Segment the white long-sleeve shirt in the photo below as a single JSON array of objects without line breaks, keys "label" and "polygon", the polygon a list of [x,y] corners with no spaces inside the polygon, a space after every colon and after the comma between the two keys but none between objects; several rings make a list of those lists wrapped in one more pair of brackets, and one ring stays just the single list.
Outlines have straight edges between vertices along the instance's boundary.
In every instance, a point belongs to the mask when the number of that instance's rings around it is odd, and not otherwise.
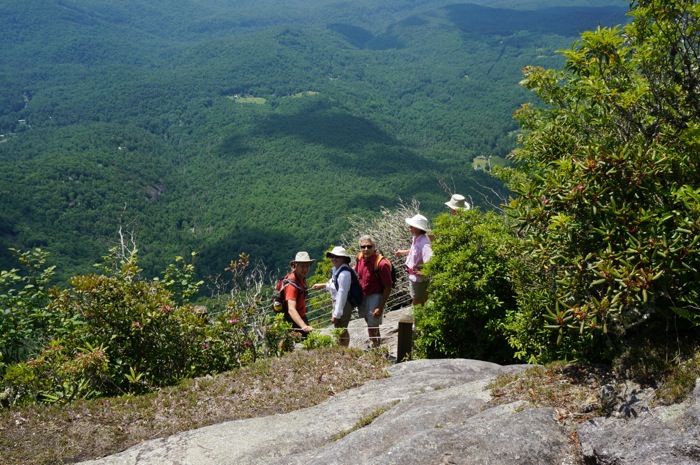
[{"label": "white long-sleeve shirt", "polygon": [[[351,273],[344,270],[338,274],[338,271],[342,268],[346,267],[348,265],[344,265],[338,268],[333,267],[332,270],[331,279],[326,284],[326,289],[330,291],[332,300],[334,304],[333,308],[332,317],[338,319],[342,317],[345,304],[346,303],[351,285]],[[338,289],[335,288],[334,279],[337,276]]]}]

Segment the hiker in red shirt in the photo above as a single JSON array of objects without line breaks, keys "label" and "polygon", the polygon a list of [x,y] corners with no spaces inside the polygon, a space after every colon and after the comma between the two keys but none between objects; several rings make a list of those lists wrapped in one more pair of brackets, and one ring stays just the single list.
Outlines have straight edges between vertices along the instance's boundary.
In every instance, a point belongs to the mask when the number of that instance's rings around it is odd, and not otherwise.
[{"label": "hiker in red shirt", "polygon": [[311,259],[307,252],[302,251],[297,253],[295,259],[289,263],[293,271],[285,277],[291,283],[284,288],[284,299],[287,305],[285,311],[284,320],[292,324],[295,331],[299,333],[304,337],[313,330],[308,321],[306,314],[306,298],[308,291],[306,280],[308,274],[311,266],[315,260]]},{"label": "hiker in red shirt", "polygon": [[377,265],[376,243],[370,235],[364,235],[359,240],[361,252],[355,265],[355,270],[362,286],[363,296],[362,302],[358,309],[359,316],[364,318],[367,323],[369,336],[372,347],[379,347],[381,340],[380,330],[379,326],[382,324],[384,308],[392,289],[391,266],[387,260],[382,258]]}]

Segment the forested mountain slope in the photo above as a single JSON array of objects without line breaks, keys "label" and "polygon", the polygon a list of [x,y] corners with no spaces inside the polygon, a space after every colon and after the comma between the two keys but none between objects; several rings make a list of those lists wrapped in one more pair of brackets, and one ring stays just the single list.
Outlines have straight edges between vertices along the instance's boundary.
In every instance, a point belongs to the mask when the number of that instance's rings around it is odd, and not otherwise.
[{"label": "forested mountain slope", "polygon": [[274,267],[283,267],[297,249],[307,249],[315,256],[343,235],[348,214],[375,214],[380,208],[415,196],[429,216],[441,212],[446,197],[439,180],[486,207],[485,186],[500,189],[488,176],[473,171],[471,163],[475,155],[506,155],[514,145],[512,111],[531,97],[517,85],[525,65],[557,66],[562,62],[555,51],[570,46],[582,30],[625,22],[625,2],[484,1],[479,5],[445,1],[345,2],[334,0],[261,1],[115,0],[6,1],[0,8],[0,190],[0,269],[12,266],[7,247],[41,247],[51,251],[61,277],[90,269],[116,240],[118,228],[135,232],[143,267],[154,275],[176,256],[198,251],[201,273],[217,273],[242,251]]}]

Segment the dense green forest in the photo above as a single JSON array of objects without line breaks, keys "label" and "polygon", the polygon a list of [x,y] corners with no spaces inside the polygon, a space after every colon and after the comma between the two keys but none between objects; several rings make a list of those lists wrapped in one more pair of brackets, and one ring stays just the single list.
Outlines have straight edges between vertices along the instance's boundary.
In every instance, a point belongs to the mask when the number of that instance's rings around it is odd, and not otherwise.
[{"label": "dense green forest", "polygon": [[506,156],[515,144],[513,111],[532,97],[519,85],[524,65],[555,67],[563,63],[556,51],[570,47],[582,31],[626,22],[626,2],[482,1],[481,5],[432,0],[384,2],[365,0],[350,4],[333,0],[286,1],[95,0],[87,4],[73,0],[7,1],[0,8],[0,196],[0,269],[15,266],[8,248],[40,247],[50,252],[60,279],[89,269],[119,240],[118,231],[133,232],[145,272],[154,276],[177,256],[197,252],[200,273],[217,273],[244,251],[273,269],[284,266],[297,249],[307,249],[313,256],[341,238],[350,215],[378,215],[381,206],[393,206],[401,199],[417,198],[428,217],[442,212],[447,195],[442,186],[469,196],[475,205],[489,206],[498,200],[487,195],[507,194],[487,173],[473,171],[472,160],[479,155]]}]

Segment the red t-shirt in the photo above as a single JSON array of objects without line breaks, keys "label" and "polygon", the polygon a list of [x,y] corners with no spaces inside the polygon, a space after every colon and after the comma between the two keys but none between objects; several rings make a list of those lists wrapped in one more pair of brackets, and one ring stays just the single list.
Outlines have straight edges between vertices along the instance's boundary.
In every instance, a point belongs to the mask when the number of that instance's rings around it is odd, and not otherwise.
[{"label": "red t-shirt", "polygon": [[[304,317],[306,313],[306,292],[301,292],[292,284],[288,284],[284,289],[284,300],[287,301],[292,300],[296,301],[296,310],[301,317]],[[294,280],[296,284],[304,289],[307,287],[305,279],[297,277],[294,273],[290,273],[285,278],[290,280]]]},{"label": "red t-shirt", "polygon": [[376,252],[369,257],[358,259],[355,267],[362,289],[364,296],[382,293],[383,289],[392,285],[391,276],[391,269],[389,264],[386,259],[382,259],[379,264],[378,277],[374,270],[375,264],[378,256]]}]

